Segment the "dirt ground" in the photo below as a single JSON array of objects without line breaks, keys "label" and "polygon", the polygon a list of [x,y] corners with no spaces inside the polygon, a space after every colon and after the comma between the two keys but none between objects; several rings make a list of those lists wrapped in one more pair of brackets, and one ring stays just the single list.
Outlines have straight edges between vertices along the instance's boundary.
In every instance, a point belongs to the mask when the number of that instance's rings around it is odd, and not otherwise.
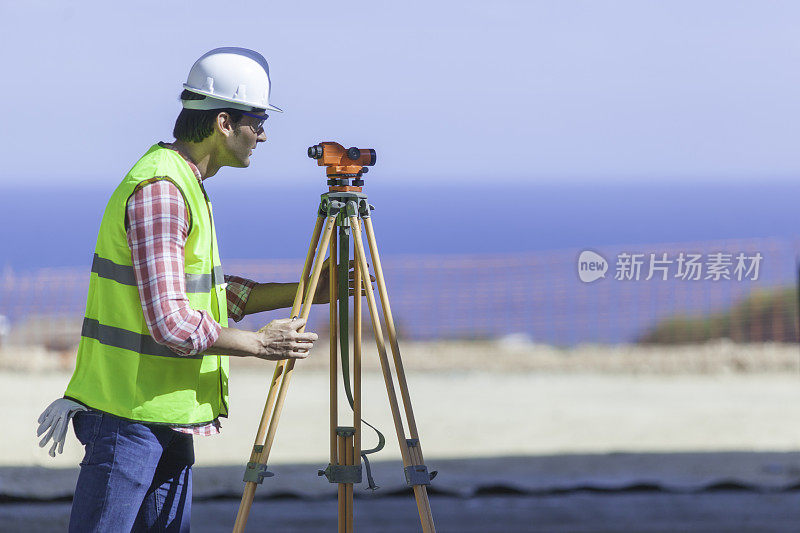
[{"label": "dirt ground", "polygon": [[[793,344],[768,343],[760,344],[736,344],[724,339],[700,345],[650,346],[625,344],[617,345],[582,345],[566,348],[531,343],[511,336],[497,341],[459,341],[401,342],[403,366],[412,371],[456,372],[469,371],[492,373],[523,372],[629,374],[711,374],[794,373],[800,375],[800,348]],[[75,347],[60,351],[49,350],[42,346],[0,346],[0,371],[33,372],[70,371],[74,366]],[[329,368],[327,339],[319,339],[312,356],[302,362],[302,368],[309,370],[325,370]],[[364,338],[363,366],[365,371],[380,371],[377,353],[373,339]],[[232,358],[232,365],[259,368],[269,363],[250,358]]]},{"label": "dirt ground", "polygon": [[[800,522],[800,508],[797,494],[718,493],[705,495],[688,494],[666,495],[643,493],[612,495],[584,493],[564,496],[528,497],[495,497],[463,499],[433,496],[431,500],[437,531],[441,533],[777,533],[797,533]],[[336,530],[336,499],[322,501],[284,500],[256,502],[249,517],[247,531],[278,531],[282,533],[327,533]],[[387,498],[367,502],[355,500],[355,531],[375,533],[406,533],[420,530],[413,502],[404,498]],[[69,518],[69,503],[37,504],[0,504],[0,525],[5,533],[52,533],[66,531]],[[230,532],[238,507],[238,500],[212,500],[192,503],[192,531],[196,533]]]},{"label": "dirt ground", "polygon": [[[800,417],[800,351],[793,345],[763,345],[743,346],[724,343],[678,348],[584,346],[569,350],[519,343],[404,343],[403,356],[412,402],[426,457],[452,458],[569,453],[736,450],[800,450],[800,434],[795,423]],[[0,393],[5,404],[18,406],[7,413],[10,430],[4,439],[0,465],[73,466],[80,460],[81,448],[71,436],[62,455],[53,459],[35,445],[36,418],[48,403],[62,394],[71,373],[59,367],[54,353],[6,349],[0,355]],[[328,453],[328,358],[324,343],[313,355],[296,366],[271,458],[280,463],[324,460]],[[231,374],[231,412],[220,435],[196,439],[197,463],[207,465],[238,464],[249,454],[275,363],[246,359],[234,359]],[[382,429],[388,440],[381,459],[395,459],[399,453],[388,406],[386,388],[374,354],[366,350],[363,395],[364,419]],[[352,418],[340,393],[340,425],[350,424]],[[365,447],[375,441],[374,434],[364,431]]]}]

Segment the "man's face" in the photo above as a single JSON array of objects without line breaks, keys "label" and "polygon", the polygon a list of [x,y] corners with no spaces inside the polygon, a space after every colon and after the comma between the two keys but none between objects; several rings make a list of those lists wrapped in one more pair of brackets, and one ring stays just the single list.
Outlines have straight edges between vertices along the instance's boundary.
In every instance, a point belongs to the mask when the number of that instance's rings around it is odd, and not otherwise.
[{"label": "man's face", "polygon": [[249,166],[250,162],[250,157],[257,146],[257,143],[266,141],[266,134],[263,127],[259,125],[261,121],[257,118],[244,115],[238,123],[234,124],[230,124],[223,141],[226,153],[225,162],[225,166],[229,166],[241,168]]}]

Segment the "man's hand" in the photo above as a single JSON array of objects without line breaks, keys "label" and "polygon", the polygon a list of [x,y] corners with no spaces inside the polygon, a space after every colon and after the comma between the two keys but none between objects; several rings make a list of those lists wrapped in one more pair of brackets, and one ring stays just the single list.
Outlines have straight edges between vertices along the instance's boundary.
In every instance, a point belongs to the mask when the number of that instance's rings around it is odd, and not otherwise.
[{"label": "man's hand", "polygon": [[[319,279],[315,293],[313,303],[318,304],[329,303],[330,297],[330,287],[329,272],[331,259],[330,256],[323,266]],[[350,260],[348,265],[349,269],[349,295],[352,296],[354,294],[355,260]],[[371,282],[375,282],[374,276],[370,275]],[[361,291],[362,295],[366,294],[362,286]],[[364,275],[362,271],[362,280]]]},{"label": "man's hand", "polygon": [[60,398],[51,403],[38,418],[39,426],[37,430],[37,437],[47,432],[44,438],[40,441],[39,446],[43,448],[52,439],[53,443],[48,453],[51,457],[55,457],[57,453],[62,453],[69,423],[72,417],[79,411],[87,411],[88,409],[82,405],[65,398]]},{"label": "man's hand", "polygon": [[314,341],[318,340],[318,334],[311,332],[300,333],[298,330],[307,324],[305,319],[278,319],[272,321],[258,332],[258,337],[263,349],[256,357],[269,360],[294,359],[302,359],[308,356]]},{"label": "man's hand", "polygon": [[217,341],[204,353],[211,355],[249,356],[269,360],[296,359],[306,358],[309,354],[313,344],[318,338],[317,334],[310,332],[297,332],[306,324],[306,320],[290,319],[279,319],[271,322],[257,332],[248,331],[225,327],[221,328]]}]

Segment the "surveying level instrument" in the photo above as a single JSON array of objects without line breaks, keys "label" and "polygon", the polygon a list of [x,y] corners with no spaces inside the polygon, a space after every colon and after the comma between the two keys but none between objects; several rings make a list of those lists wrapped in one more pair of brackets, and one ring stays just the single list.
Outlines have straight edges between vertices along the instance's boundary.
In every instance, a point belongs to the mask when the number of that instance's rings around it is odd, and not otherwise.
[{"label": "surveying level instrument", "polygon": [[[362,190],[363,174],[377,161],[374,149],[345,148],[334,142],[322,142],[308,149],[308,156],[327,168],[328,192],[322,194],[315,226],[291,311],[291,317],[308,318],[327,250],[331,259],[328,263],[330,286],[330,463],[319,475],[338,485],[338,532],[353,532],[353,484],[362,482],[362,457],[370,488],[375,489],[366,455],[381,449],[385,442],[379,431],[379,445],[371,450],[362,450],[361,386],[362,316],[362,288],[366,299],[401,455],[407,485],[413,489],[423,533],[436,533],[426,488],[437,472],[429,472],[425,465],[402,362],[394,323],[370,215],[372,208]],[[271,383],[252,451],[244,473],[245,486],[233,531],[239,533],[244,531],[257,486],[273,474],[267,470],[267,463],[295,362],[291,359],[278,361]],[[341,356],[342,377],[348,402],[353,411],[353,426],[338,426],[337,354]],[[362,238],[362,220],[364,226],[389,344],[393,358],[389,359]],[[349,269],[351,236],[354,247],[353,344],[352,359],[349,344]],[[403,406],[401,413],[393,380],[391,361],[394,366]],[[351,360],[352,364],[352,393],[350,386]]]}]

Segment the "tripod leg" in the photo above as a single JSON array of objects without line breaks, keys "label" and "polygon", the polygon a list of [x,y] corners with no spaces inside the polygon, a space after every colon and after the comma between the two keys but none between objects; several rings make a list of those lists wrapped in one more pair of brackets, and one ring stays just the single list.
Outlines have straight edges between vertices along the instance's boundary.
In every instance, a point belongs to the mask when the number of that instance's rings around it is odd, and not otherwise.
[{"label": "tripod leg", "polygon": [[[338,425],[338,411],[337,350],[338,343],[337,298],[336,268],[332,260],[329,266],[330,298],[329,302],[330,360],[330,449],[330,464],[337,464],[338,451],[336,429]],[[337,258],[337,236],[335,230],[331,236],[329,257]]]},{"label": "tripod leg", "polygon": [[[346,515],[347,513],[345,484],[339,482],[338,486],[338,533],[346,533]],[[346,454],[345,450],[346,442],[344,436],[339,435],[337,438],[338,449],[337,460],[337,465],[346,465]]]},{"label": "tripod leg", "polygon": [[[268,418],[273,409],[280,381],[285,372],[286,360],[282,360],[277,363],[270,386],[267,399],[263,410],[249,462],[259,462],[260,456],[263,449],[263,441],[267,428]],[[299,311],[304,291],[305,284],[311,269],[325,218],[319,215],[314,228],[293,304],[292,311],[292,316],[296,316]],[[255,489],[255,483],[247,483],[242,502],[248,500],[252,501]],[[245,505],[240,505],[236,521],[237,526],[240,522],[243,530],[247,517],[245,513]],[[249,504],[246,510],[249,513]]]},{"label": "tripod leg", "polygon": [[383,336],[379,317],[371,284],[367,280],[366,272],[368,272],[365,254],[360,232],[360,225],[357,217],[351,216],[350,220],[353,231],[356,255],[362,271],[364,272],[363,285],[366,289],[367,304],[370,313],[381,366],[385,382],[389,395],[390,407],[399,442],[404,465],[410,464],[407,446],[405,440],[405,433],[397,402]]},{"label": "tripod leg", "polygon": [[[350,216],[350,221],[353,231],[357,259],[364,274],[363,285],[366,290],[367,303],[369,309],[384,378],[404,466],[405,467],[413,465],[401,418],[382,332],[380,320],[372,286],[367,275],[368,271],[365,252],[363,245],[359,220],[357,216]],[[424,533],[435,532],[435,528],[425,485],[413,485],[414,492],[422,527]]]},{"label": "tripod leg", "polygon": [[353,349],[354,353],[353,360],[353,397],[354,401],[353,416],[353,425],[355,430],[354,443],[354,460],[360,463],[361,449],[361,363],[362,341],[362,310],[361,287],[361,269],[357,260],[354,266],[354,336]]},{"label": "tripod leg", "polygon": [[398,383],[400,388],[411,438],[418,439],[418,434],[402,362],[400,354],[395,326],[391,310],[379,255],[370,217],[365,217],[364,224],[367,240],[374,269],[377,286],[383,310],[389,340],[397,373]]},{"label": "tripod leg", "polygon": [[302,274],[298,286],[293,303],[292,312],[292,316],[297,316],[299,312],[305,292],[305,284],[310,274],[311,269],[316,253],[317,245],[318,245],[325,217],[319,216],[317,219],[305,260]]},{"label": "tripod leg", "polygon": [[[345,529],[346,533],[353,533],[353,483],[348,483],[344,485],[345,491],[346,510],[345,517]],[[352,435],[345,438],[345,464],[349,466],[354,466],[354,453],[353,442],[354,438]]]},{"label": "tripod leg", "polygon": [[[312,236],[292,308],[292,316],[296,316],[299,312],[306,280],[309,276],[319,241],[324,220],[320,215],[317,219]],[[259,427],[255,438],[254,449],[262,443],[267,427],[268,417],[273,407],[279,379],[283,374],[286,360],[282,360],[278,362],[272,380],[267,401],[261,417]],[[250,461],[258,461],[257,452],[254,451]]]},{"label": "tripod leg", "polygon": [[[256,462],[261,465],[266,465],[274,438],[288,386],[294,366],[295,360],[285,360],[280,362],[274,376],[265,412],[269,412],[270,398],[274,398],[275,405],[270,418],[265,440],[260,452],[253,452],[257,457]],[[335,225],[335,216],[329,216],[325,226],[316,260],[312,251],[316,249],[316,244],[313,240],[308,252],[312,259],[307,256],[306,265],[298,287],[298,294],[302,295],[305,284],[305,270],[312,261],[314,266],[304,302],[301,296],[296,295],[292,311],[292,316],[297,316],[297,308],[302,300],[300,317],[307,320],[311,307],[324,260],[324,255]],[[244,531],[258,482],[248,481],[243,494],[233,531],[239,533]],[[279,370],[283,374],[276,397],[273,391],[279,377]],[[317,226],[322,225],[322,216],[317,220]],[[263,432],[260,427],[259,433]],[[315,227],[315,236],[317,232]]]},{"label": "tripod leg", "polygon": [[[393,319],[375,235],[370,217],[364,217],[364,223],[365,231],[372,260],[378,289],[381,301],[387,331],[397,374],[397,379],[400,389],[410,434],[412,439],[416,439],[416,445],[410,448],[411,454],[414,458],[412,465],[424,465],[424,459],[419,441],[419,437],[414,415],[407,383],[400,353],[395,324]],[[427,510],[431,524],[433,524],[432,513],[429,506]],[[422,490],[427,491],[423,485]]]},{"label": "tripod leg", "polygon": [[[424,461],[407,383],[400,353],[396,330],[392,314],[376,240],[372,224],[371,217],[364,217],[364,223],[365,231],[372,260],[378,289],[381,301],[387,331],[397,374],[397,380],[400,388],[411,438],[417,441],[414,446],[410,448],[410,454],[413,458],[412,465],[423,465]],[[428,506],[428,511],[431,524],[433,524],[432,512]]]}]

